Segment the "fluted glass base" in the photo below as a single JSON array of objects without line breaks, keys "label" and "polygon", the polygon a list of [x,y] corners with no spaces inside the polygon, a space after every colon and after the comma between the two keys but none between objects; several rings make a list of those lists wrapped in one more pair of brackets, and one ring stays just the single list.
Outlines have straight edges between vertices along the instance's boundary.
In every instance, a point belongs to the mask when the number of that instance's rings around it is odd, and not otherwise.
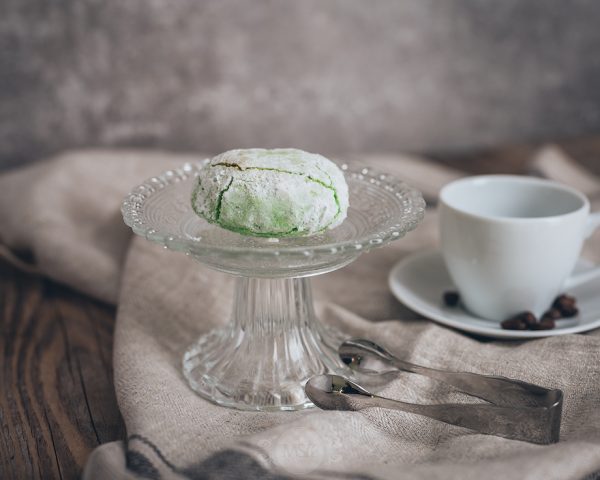
[{"label": "fluted glass base", "polygon": [[183,371],[192,389],[204,397],[220,405],[245,410],[265,410],[270,411],[303,409],[313,406],[304,393],[304,385],[311,376],[327,372],[343,372],[344,368],[337,354],[337,347],[344,337],[340,333],[322,325],[316,318],[314,311],[309,278],[292,278],[272,279],[240,277],[237,281],[231,322],[227,327],[213,331],[201,337],[186,352],[183,359]]}]

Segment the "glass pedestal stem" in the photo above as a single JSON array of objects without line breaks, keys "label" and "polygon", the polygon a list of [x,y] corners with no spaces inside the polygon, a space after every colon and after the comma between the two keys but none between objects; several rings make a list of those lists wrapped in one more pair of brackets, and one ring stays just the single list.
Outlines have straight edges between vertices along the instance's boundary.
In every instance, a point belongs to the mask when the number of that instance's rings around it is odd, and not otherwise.
[{"label": "glass pedestal stem", "polygon": [[341,372],[343,368],[337,354],[337,347],[342,339],[342,335],[321,324],[315,316],[309,278],[283,278],[273,279],[238,277],[236,283],[231,321],[227,327],[213,331],[203,336],[188,349],[183,358],[183,371],[192,388],[207,399],[225,406],[248,410],[295,410],[313,406],[304,393],[304,385],[311,376],[327,372]]}]

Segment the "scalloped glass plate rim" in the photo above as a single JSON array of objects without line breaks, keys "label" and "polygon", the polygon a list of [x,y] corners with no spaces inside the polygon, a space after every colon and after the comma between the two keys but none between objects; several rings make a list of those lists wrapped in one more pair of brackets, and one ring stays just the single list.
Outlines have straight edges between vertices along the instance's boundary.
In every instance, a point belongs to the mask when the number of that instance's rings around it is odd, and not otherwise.
[{"label": "scalloped glass plate rim", "polygon": [[[404,211],[394,226],[357,239],[312,245],[296,246],[280,245],[275,242],[271,243],[265,238],[265,245],[260,247],[250,246],[208,245],[199,240],[176,234],[160,232],[150,228],[139,227],[133,217],[145,200],[140,201],[139,196],[148,193],[153,194],[168,186],[190,179],[210,159],[206,159],[196,162],[186,162],[183,166],[171,169],[149,178],[132,189],[122,201],[121,211],[125,224],[131,228],[134,233],[168,248],[190,254],[207,252],[246,253],[261,255],[299,254],[304,256],[315,254],[331,254],[366,251],[400,238],[410,231],[414,230],[423,218],[425,213],[425,202],[420,192],[396,177],[373,167],[351,162],[339,165],[346,175],[369,176],[378,185],[384,182],[391,186],[394,191],[403,191],[414,207],[408,217]],[[221,228],[216,225],[211,225],[215,228]]]}]

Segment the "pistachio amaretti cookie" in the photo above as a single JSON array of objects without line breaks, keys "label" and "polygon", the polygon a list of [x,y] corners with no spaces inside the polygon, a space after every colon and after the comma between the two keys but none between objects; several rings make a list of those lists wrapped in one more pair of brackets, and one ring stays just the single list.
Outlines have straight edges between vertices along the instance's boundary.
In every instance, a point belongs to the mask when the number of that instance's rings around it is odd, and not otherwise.
[{"label": "pistachio amaretti cookie", "polygon": [[346,217],[349,202],[347,185],[342,172],[335,164],[323,156],[296,149],[242,149],[228,151],[213,158],[198,174],[192,196],[192,207],[199,216],[224,228],[246,235],[273,237],[308,236],[338,226]]}]

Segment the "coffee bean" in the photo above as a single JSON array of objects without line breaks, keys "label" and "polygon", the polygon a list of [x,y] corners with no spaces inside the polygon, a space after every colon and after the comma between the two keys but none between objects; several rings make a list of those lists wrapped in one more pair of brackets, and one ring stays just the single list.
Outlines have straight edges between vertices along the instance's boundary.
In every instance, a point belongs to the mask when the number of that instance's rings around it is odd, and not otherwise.
[{"label": "coffee bean", "polygon": [[555,298],[553,305],[555,308],[559,308],[563,305],[573,305],[577,302],[576,301],[575,297],[565,294],[561,294]]},{"label": "coffee bean", "polygon": [[452,291],[448,291],[443,294],[443,299],[445,304],[450,307],[454,307],[457,306],[460,300],[460,295],[456,292]]},{"label": "coffee bean", "polygon": [[565,294],[562,294],[555,299],[553,303],[552,308],[558,310],[561,318],[568,318],[576,316],[578,313],[578,309],[576,305],[576,298]]},{"label": "coffee bean", "polygon": [[530,312],[522,312],[508,319],[501,322],[501,328],[509,330],[527,330],[532,325],[537,323],[534,315]]},{"label": "coffee bean", "polygon": [[519,318],[511,318],[501,322],[501,325],[502,329],[513,330],[525,330],[527,329],[527,325]]},{"label": "coffee bean", "polygon": [[542,317],[542,318],[539,323],[537,323],[530,328],[533,330],[550,330],[554,328],[555,328],[555,320],[551,318],[547,317]]},{"label": "coffee bean", "polygon": [[574,297],[564,294],[557,296],[553,303],[552,307],[557,309],[562,312],[564,308],[565,309],[569,309],[575,307],[576,303],[576,299]]},{"label": "coffee bean", "polygon": [[528,328],[532,328],[532,326],[537,324],[537,320],[534,314],[530,312],[522,312],[524,313],[520,314],[523,321]]}]

